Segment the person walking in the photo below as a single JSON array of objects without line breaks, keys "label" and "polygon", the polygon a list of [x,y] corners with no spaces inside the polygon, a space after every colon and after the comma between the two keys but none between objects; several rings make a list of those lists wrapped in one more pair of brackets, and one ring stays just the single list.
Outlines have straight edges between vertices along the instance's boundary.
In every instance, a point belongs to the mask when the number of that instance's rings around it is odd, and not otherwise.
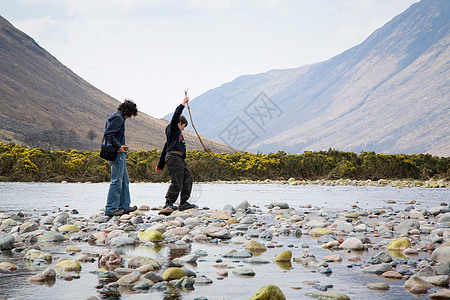
[{"label": "person walking", "polygon": [[[165,197],[166,199],[164,209],[174,210],[178,209],[181,211],[198,207],[195,205],[187,202],[191,194],[193,181],[193,177],[185,160],[186,156],[186,147],[184,137],[182,132],[188,124],[188,123],[185,117],[181,115],[185,105],[189,102],[189,98],[186,95],[182,102],[175,110],[170,123],[166,126],[165,133],[167,139],[160,157],[159,162],[156,168],[156,172],[161,172],[166,164],[172,180]],[[180,194],[180,204],[178,208],[175,203]]]},{"label": "person walking", "polygon": [[126,165],[126,155],[128,148],[125,142],[125,120],[133,116],[136,116],[138,112],[136,104],[131,100],[125,99],[125,101],[118,106],[118,110],[109,116],[106,121],[104,135],[107,145],[114,146],[117,150],[117,155],[115,160],[109,162],[111,170],[111,181],[107,197],[107,202],[105,208],[105,215],[110,217],[119,216],[123,214],[127,214],[136,210],[136,206],[130,207],[131,199],[129,189],[129,178]]}]

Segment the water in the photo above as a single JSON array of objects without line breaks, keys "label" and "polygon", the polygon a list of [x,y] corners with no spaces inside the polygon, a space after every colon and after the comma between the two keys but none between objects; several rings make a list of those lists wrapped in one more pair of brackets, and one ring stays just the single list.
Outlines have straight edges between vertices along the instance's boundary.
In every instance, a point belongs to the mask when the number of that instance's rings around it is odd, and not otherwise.
[{"label": "water", "polygon": [[[191,250],[204,249],[209,254],[195,265],[186,265],[192,270],[213,280],[213,285],[196,286],[194,291],[181,291],[136,293],[122,288],[120,299],[193,299],[199,296],[205,296],[209,299],[247,299],[263,286],[269,284],[275,284],[281,288],[287,299],[304,299],[306,291],[313,291],[312,287],[305,285],[302,281],[319,281],[321,285],[333,284],[331,291],[345,293],[353,299],[426,299],[427,295],[420,297],[414,297],[402,288],[404,281],[390,283],[391,289],[387,292],[378,292],[369,290],[365,287],[368,282],[384,282],[381,277],[363,274],[358,267],[349,270],[346,258],[356,254],[360,254],[362,262],[378,252],[371,250],[360,253],[349,253],[342,251],[334,253],[322,249],[310,236],[303,236],[298,239],[291,236],[281,236],[273,240],[283,247],[272,248],[261,254],[261,258],[271,261],[275,255],[284,250],[289,249],[293,252],[293,257],[302,256],[302,244],[307,243],[317,258],[332,254],[340,254],[345,261],[338,263],[329,263],[333,272],[329,277],[305,268],[294,262],[287,271],[273,263],[262,265],[249,265],[237,260],[222,258],[222,254],[239,246],[223,243],[216,245],[208,243],[194,243]],[[420,203],[413,206],[419,210],[437,206],[442,202],[448,202],[450,198],[450,190],[444,189],[373,187],[350,187],[270,185],[213,184],[195,184],[192,200],[200,207],[207,207],[220,210],[227,204],[236,205],[245,200],[262,208],[274,201],[286,202],[299,211],[304,204],[321,207],[328,212],[347,210],[354,204],[363,209],[370,209],[389,206],[396,210],[403,210],[409,201],[414,200]],[[52,183],[0,183],[0,212],[30,212],[36,215],[56,208],[65,209],[77,209],[81,216],[88,217],[99,212],[104,206],[109,185],[105,183],[56,184]],[[5,296],[9,299],[85,299],[90,296],[101,296],[96,288],[99,283],[98,277],[88,272],[97,269],[97,263],[82,263],[83,269],[80,274],[80,278],[69,281],[59,279],[52,285],[35,285],[28,282],[29,276],[48,267],[25,264],[22,258],[23,254],[5,252],[0,255],[0,262],[7,261],[17,264],[19,268],[15,276],[7,277],[0,275],[0,297]],[[130,188],[132,196],[132,204],[139,205],[158,206],[163,204],[168,184],[133,183]],[[167,257],[174,254],[167,245],[159,249],[144,247],[130,247],[122,249],[123,255],[140,255],[154,258],[167,265]],[[56,245],[42,245],[43,250],[52,252],[55,259],[69,256],[63,252],[69,241]],[[251,267],[257,274],[252,278],[238,277],[232,274],[232,270],[239,266]],[[229,275],[222,280],[217,278],[217,269],[212,267],[219,258],[229,266]],[[75,243],[80,249],[92,247],[84,243]],[[394,200],[396,204],[387,204],[386,200]],[[287,248],[287,244],[292,244],[294,248]],[[301,287],[300,291],[292,287]],[[268,242],[257,239],[263,243]]]}]

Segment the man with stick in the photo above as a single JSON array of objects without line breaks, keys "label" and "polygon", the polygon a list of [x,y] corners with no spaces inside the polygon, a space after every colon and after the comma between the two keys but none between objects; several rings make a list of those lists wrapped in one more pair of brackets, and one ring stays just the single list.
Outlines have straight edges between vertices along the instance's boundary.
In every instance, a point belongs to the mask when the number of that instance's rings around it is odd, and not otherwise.
[{"label": "man with stick", "polygon": [[[164,210],[168,210],[167,213],[177,209],[181,211],[198,207],[195,205],[187,202],[191,194],[193,181],[193,177],[185,160],[186,156],[186,147],[182,131],[184,130],[188,123],[185,117],[181,115],[184,108],[190,100],[187,96],[187,91],[185,91],[185,97],[180,105],[176,108],[169,125],[167,126],[165,131],[167,140],[162,151],[158,165],[156,168],[156,172],[161,172],[166,164],[167,166],[172,180],[165,197],[166,201],[164,206]],[[175,204],[177,198],[181,191],[180,204],[178,208]]]}]

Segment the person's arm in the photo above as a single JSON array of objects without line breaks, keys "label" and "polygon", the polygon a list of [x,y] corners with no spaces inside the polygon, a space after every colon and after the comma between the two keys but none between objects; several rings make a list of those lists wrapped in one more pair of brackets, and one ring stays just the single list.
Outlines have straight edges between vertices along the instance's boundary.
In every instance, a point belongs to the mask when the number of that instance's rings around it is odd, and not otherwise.
[{"label": "person's arm", "polygon": [[118,116],[111,119],[104,133],[106,140],[111,143],[111,145],[117,149],[121,148],[122,145],[120,143],[115,137],[115,134],[119,132],[124,123],[124,119]]},{"label": "person's arm", "polygon": [[178,107],[176,108],[171,120],[170,125],[171,130],[172,129],[178,126],[179,120],[180,117],[186,104],[187,103],[189,102],[189,98],[186,96]]},{"label": "person's arm", "polygon": [[164,169],[165,163],[165,157],[167,153],[167,142],[166,142],[160,156],[159,162],[156,168],[156,172],[160,172]]}]

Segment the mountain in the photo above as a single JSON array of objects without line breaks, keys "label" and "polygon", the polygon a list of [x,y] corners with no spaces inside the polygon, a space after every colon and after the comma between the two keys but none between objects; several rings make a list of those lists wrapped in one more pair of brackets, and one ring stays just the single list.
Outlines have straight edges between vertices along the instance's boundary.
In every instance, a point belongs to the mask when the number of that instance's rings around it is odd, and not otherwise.
[{"label": "mountain", "polygon": [[255,152],[275,152],[282,150],[292,153],[300,153],[307,150],[326,150],[330,148],[346,151],[374,151],[378,153],[427,153],[443,156],[450,156],[449,46],[449,16],[450,0],[424,0],[415,4],[373,33],[362,43],[326,61],[292,69],[274,70],[261,74],[241,76],[201,95],[190,103],[197,129],[206,136],[239,148]]},{"label": "mountain", "polygon": [[[40,142],[50,137],[67,136],[78,141],[69,145],[77,149],[99,149],[107,116],[116,110],[120,102],[96,88],[78,76],[36,43],[33,39],[17,29],[0,15],[0,142],[15,142],[21,144],[26,144],[27,138],[31,137]],[[131,149],[149,149],[156,148],[161,149],[165,141],[165,128],[167,121],[154,118],[139,111],[138,116],[127,120],[126,125],[127,142]],[[230,152],[235,150],[231,147],[205,138],[205,144],[212,150],[218,152]],[[188,131],[185,135],[187,146],[191,149],[203,149],[195,134]],[[91,130],[91,137],[96,137],[92,142],[87,136]]]}]

